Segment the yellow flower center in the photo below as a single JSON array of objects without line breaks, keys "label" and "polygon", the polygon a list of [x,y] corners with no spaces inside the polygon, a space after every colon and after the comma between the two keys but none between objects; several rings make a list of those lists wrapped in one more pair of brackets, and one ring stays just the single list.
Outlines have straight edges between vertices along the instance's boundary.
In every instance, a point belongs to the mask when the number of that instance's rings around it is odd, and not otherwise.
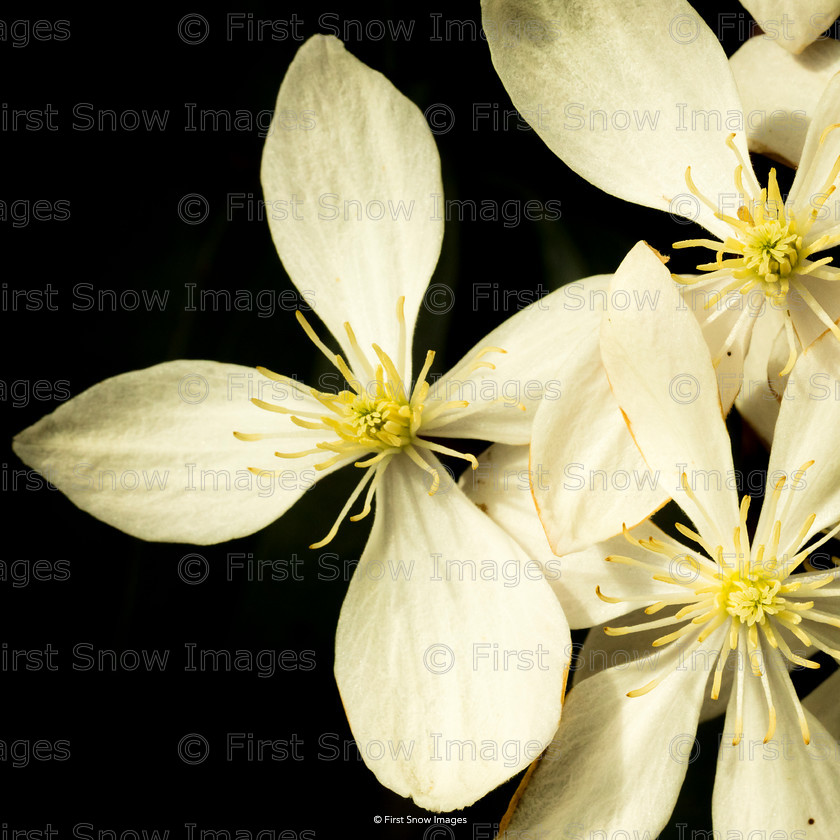
[{"label": "yellow flower center", "polygon": [[[377,344],[371,345],[377,361],[369,360],[362,350],[349,323],[344,324],[355,368],[350,366],[341,355],[333,354],[319,338],[301,313],[296,313],[297,319],[309,338],[340,372],[350,387],[337,393],[323,392],[303,385],[296,380],[261,367],[256,369],[263,375],[321,403],[325,411],[300,411],[252,397],[251,402],[265,410],[289,416],[291,423],[305,430],[322,431],[330,438],[317,443],[314,447],[295,452],[274,452],[277,458],[292,459],[328,452],[328,459],[313,465],[320,472],[342,461],[367,469],[326,538],[310,546],[315,549],[329,543],[365,486],[367,491],[361,512],[351,517],[356,522],[369,514],[375,490],[390,460],[398,454],[404,454],[431,477],[430,496],[440,487],[440,473],[423,456],[423,452],[432,452],[464,459],[475,469],[478,465],[475,457],[420,437],[421,428],[429,426],[443,415],[468,406],[468,401],[435,399],[433,405],[426,404],[431,388],[427,379],[435,354],[429,351],[412,390],[406,382],[406,360],[408,352],[404,314],[404,298],[399,298],[397,306],[400,339],[396,364]],[[489,353],[506,353],[501,347],[486,347],[457,372],[468,375],[480,368],[494,369],[495,365],[483,358]],[[276,437],[288,437],[288,434],[233,432],[240,441],[253,441]],[[278,471],[253,467],[249,470],[256,475],[275,475]]]},{"label": "yellow flower center", "polygon": [[759,225],[752,224],[751,229],[744,233],[742,268],[733,270],[733,275],[738,279],[757,280],[767,297],[781,303],[788,293],[787,278],[799,261],[803,238],[796,233],[796,219],[787,220],[769,220]]},{"label": "yellow flower center", "polygon": [[[614,636],[678,624],[679,628],[651,642],[655,648],[686,638],[698,645],[728,622],[728,631],[719,650],[711,693],[712,700],[719,697],[723,670],[731,652],[739,656],[735,745],[743,735],[741,707],[743,670],[746,666],[761,682],[768,705],[769,721],[765,742],[774,736],[776,714],[768,677],[768,667],[783,670],[782,656],[798,667],[817,669],[820,665],[794,652],[788,642],[791,636],[836,658],[840,653],[822,633],[821,626],[840,627],[840,620],[834,614],[815,608],[815,599],[837,595],[836,591],[817,592],[836,579],[840,569],[822,574],[814,571],[792,575],[808,556],[840,530],[840,524],[808,548],[801,548],[816,518],[813,513],[805,520],[787,552],[779,553],[783,517],[776,518],[776,510],[788,477],[782,476],[774,487],[763,533],[757,535],[752,547],[747,537],[747,514],[751,498],[744,495],[731,549],[727,554],[722,545],[712,546],[699,534],[678,523],[678,531],[699,545],[709,556],[682,551],[657,539],[635,540],[625,528],[625,537],[633,544],[669,559],[666,566],[615,554],[605,560],[643,569],[654,579],[674,586],[674,594],[651,603],[652,599],[640,594],[636,600],[650,605],[644,611],[650,615],[669,607],[680,606],[679,610],[666,618],[620,627],[605,627],[606,634]],[[790,691],[796,704],[803,740],[809,744],[809,727],[791,685]],[[664,673],[627,696],[644,695],[658,685],[671,672],[663,668]],[[813,462],[808,462],[792,474],[788,493],[792,492]],[[682,487],[697,506],[705,520],[710,521],[683,474]],[[595,594],[608,603],[620,603],[622,599],[607,597],[598,587]],[[807,632],[801,625],[809,621]]]},{"label": "yellow flower center", "polygon": [[721,592],[726,595],[725,608],[728,613],[750,627],[757,623],[763,624],[766,616],[776,615],[785,609],[786,600],[778,595],[782,585],[778,579],[766,578],[757,574],[744,577],[736,576],[730,581],[728,587]]},{"label": "yellow flower center", "polygon": [[[789,373],[798,355],[797,340],[788,308],[788,292],[795,290],[823,323],[840,341],[840,330],[801,279],[809,275],[822,280],[838,280],[837,269],[824,267],[833,260],[829,257],[811,261],[810,256],[840,243],[840,235],[825,235],[809,241],[808,234],[827,200],[835,190],[834,182],[840,172],[840,157],[835,163],[822,189],[809,199],[807,216],[798,218],[786,207],[781,195],[775,169],[771,169],[766,188],[752,196],[743,183],[744,172],[748,170],[731,134],[726,141],[737,160],[734,176],[735,189],[742,202],[734,217],[724,213],[698,189],[688,167],[685,177],[689,191],[713,212],[714,216],[730,226],[733,233],[722,240],[692,239],[673,243],[673,248],[706,247],[717,253],[714,261],[696,266],[699,271],[712,273],[703,278],[673,275],[678,282],[689,285],[732,277],[731,281],[710,296],[705,308],[716,305],[723,296],[736,290],[743,296],[757,288],[777,307],[785,309],[785,323],[790,355],[780,377]],[[716,365],[735,340],[734,330],[715,360]],[[824,141],[828,128],[820,142]]]}]

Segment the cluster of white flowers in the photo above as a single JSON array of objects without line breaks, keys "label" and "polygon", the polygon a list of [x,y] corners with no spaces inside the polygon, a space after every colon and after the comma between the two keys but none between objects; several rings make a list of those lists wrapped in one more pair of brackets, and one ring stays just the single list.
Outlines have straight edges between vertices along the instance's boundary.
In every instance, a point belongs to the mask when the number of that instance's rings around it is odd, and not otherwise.
[{"label": "cluster of white flowers", "polygon": [[[247,536],[283,516],[315,481],[341,467],[358,471],[358,482],[344,508],[313,527],[313,548],[332,541],[345,521],[373,515],[370,536],[347,592],[336,633],[335,677],[355,740],[381,783],[433,811],[467,807],[542,755],[503,824],[509,837],[654,837],[666,825],[687,771],[681,738],[693,740],[698,721],[726,712],[712,804],[716,831],[833,839],[840,828],[840,674],[799,700],[790,671],[819,668],[817,654],[840,660],[840,568],[814,562],[814,553],[840,530],[840,392],[814,386],[820,375],[840,379],[840,272],[823,253],[840,243],[840,217],[834,196],[840,172],[840,48],[816,39],[840,11],[840,4],[751,2],[757,21],[785,12],[794,24],[789,39],[756,35],[728,61],[717,38],[684,0],[484,0],[483,16],[494,66],[520,113],[541,115],[533,127],[552,150],[582,177],[619,198],[687,217],[720,238],[674,241],[673,248],[711,248],[699,275],[671,275],[666,257],[639,241],[612,275],[576,280],[577,292],[602,305],[568,307],[568,286],[506,320],[443,376],[431,377],[435,353],[427,348],[419,374],[411,374],[414,324],[440,252],[444,222],[433,206],[442,191],[438,150],[420,109],[332,37],[314,36],[300,48],[279,90],[276,113],[309,110],[318,115],[313,131],[269,131],[261,163],[265,199],[314,205],[324,193],[402,203],[412,211],[387,220],[301,215],[268,221],[285,269],[341,350],[336,354],[300,312],[300,328],[337,370],[345,389],[321,391],[283,373],[206,361],[173,361],[106,379],[16,436],[15,452],[89,513],[141,539],[206,544]],[[733,450],[724,419],[734,405],[770,447],[766,494],[757,519],[733,482]],[[583,102],[591,111],[704,114],[692,128],[667,119],[623,132],[569,127],[568,106]],[[570,629],[591,628],[587,649],[623,644],[635,661],[576,675],[569,693]],[[163,487],[93,488],[75,481],[79,462],[99,471],[163,471],[174,478]],[[794,110],[808,118],[750,132],[715,117],[757,108]],[[799,166],[786,202],[773,169],[764,188],[752,170],[750,149]],[[671,499],[683,510],[676,540],[649,518]],[[560,38],[520,37],[527,20],[553,21]],[[631,492],[624,482],[579,483],[571,474],[641,477]],[[475,439],[492,444],[478,459],[448,439]],[[468,462],[458,484],[437,456]],[[195,486],[190,477],[203,469],[232,479]],[[378,574],[392,560],[412,574]],[[373,760],[372,744],[391,746]]]}]

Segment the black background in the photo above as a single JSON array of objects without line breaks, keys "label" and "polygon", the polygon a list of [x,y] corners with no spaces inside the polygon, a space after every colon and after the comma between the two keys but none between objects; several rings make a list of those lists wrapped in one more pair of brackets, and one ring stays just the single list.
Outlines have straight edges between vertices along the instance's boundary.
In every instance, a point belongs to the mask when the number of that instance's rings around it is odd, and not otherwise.
[{"label": "black background", "polygon": [[[14,45],[11,31],[1,43],[3,109],[56,109],[55,131],[4,125],[1,193],[7,216],[1,223],[4,291],[56,289],[56,312],[3,302],[2,497],[6,580],[0,581],[0,641],[10,649],[58,648],[58,671],[2,669],[2,741],[69,740],[69,760],[2,761],[2,820],[10,828],[40,829],[50,822],[65,839],[74,831],[169,829],[169,838],[187,838],[186,822],[208,829],[293,831],[296,837],[419,837],[424,829],[373,825],[373,815],[425,814],[379,785],[355,752],[332,674],[333,636],[347,580],[318,580],[307,545],[323,532],[353,485],[354,475],[331,476],[271,527],[234,543],[197,549],[213,569],[206,583],[192,586],[179,579],[178,563],[194,547],[137,541],[76,509],[61,493],[38,482],[10,450],[10,438],[72,395],[111,375],[178,358],[265,365],[312,382],[321,360],[287,311],[186,311],[186,288],[285,292],[293,289],[271,242],[267,222],[225,208],[229,193],[260,197],[259,168],[264,132],[281,80],[302,40],[317,32],[345,33],[348,50],[385,75],[423,110],[445,104],[449,128],[437,135],[447,199],[560,202],[559,221],[450,220],[434,279],[451,290],[449,312],[422,312],[414,354],[437,347],[436,369],[443,372],[480,337],[539,293],[586,275],[613,271],[633,243],[643,237],[662,250],[693,232],[658,212],[626,204],[588,185],[563,165],[515,115],[480,34],[478,4],[312,3],[112,8],[106,12],[29,7],[0,13],[2,20],[66,21],[69,38]],[[311,651],[316,667],[259,677],[256,672],[198,673],[184,671],[186,644],[226,649]],[[702,728],[701,753],[665,836],[677,837],[676,823],[710,829],[709,801],[719,721]],[[170,650],[166,670],[74,671],[74,645],[100,650]],[[302,760],[225,761],[222,743],[230,731],[273,740],[303,739]],[[273,561],[311,563],[303,581],[226,579],[225,562],[230,551]],[[491,837],[515,786],[516,779],[464,812],[468,825],[455,828],[454,837]],[[86,306],[101,290],[169,292],[164,311]],[[187,106],[244,113],[244,125],[226,130],[188,131]],[[66,560],[69,580],[10,581],[13,562]],[[225,37],[229,12],[280,23],[276,38]],[[346,524],[330,548],[348,565],[360,556],[370,524]],[[11,219],[13,202],[66,202],[69,219]],[[210,757],[198,767],[180,761],[176,746],[187,733],[201,733],[211,745]],[[210,31],[203,43],[187,44],[179,36],[179,20],[195,12],[205,17]],[[179,218],[179,201],[191,193],[205,197],[210,215],[197,225]],[[85,130],[80,116],[104,109],[125,113],[123,127]],[[522,292],[501,304],[472,300],[474,283]],[[134,111],[168,111],[165,130],[133,130]],[[734,2],[700,10],[714,30],[720,11],[738,14],[745,33],[749,18]],[[414,21],[411,37],[394,42],[375,21]],[[319,738],[347,750],[348,760],[324,760]],[[55,397],[22,396],[38,380],[50,382]],[[436,41],[434,21],[465,24]],[[739,42],[738,31],[728,30],[723,44],[730,55]],[[475,108],[496,117],[473,125]]]}]

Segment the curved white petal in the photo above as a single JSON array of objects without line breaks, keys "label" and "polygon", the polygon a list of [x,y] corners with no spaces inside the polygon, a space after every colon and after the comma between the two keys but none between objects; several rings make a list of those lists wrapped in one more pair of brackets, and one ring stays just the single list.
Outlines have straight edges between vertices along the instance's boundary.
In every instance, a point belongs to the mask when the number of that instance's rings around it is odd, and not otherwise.
[{"label": "curved white petal", "polygon": [[[561,288],[514,314],[470,350],[456,366],[435,383],[427,400],[427,413],[437,401],[466,400],[470,405],[442,415],[424,427],[433,436],[471,438],[511,444],[529,444],[536,410],[541,403],[557,402],[563,397],[563,384],[569,380],[569,370],[578,363],[581,344],[589,338],[600,317],[598,302],[606,296],[611,275],[597,275],[580,280]],[[487,347],[504,349],[505,353],[491,352],[480,355]],[[477,361],[493,364],[494,368],[474,366]]]},{"label": "curved white petal", "polygon": [[[507,837],[565,837],[572,828],[575,836],[655,837],[666,823],[676,801],[689,761],[696,755],[695,733],[709,666],[714,666],[714,642],[721,639],[720,629],[695,651],[697,656],[679,661],[680,651],[672,646],[625,669],[611,668],[581,682],[573,688],[567,697],[559,730],[531,778],[509,824]],[[640,687],[654,676],[670,671],[664,681],[646,694],[627,698],[626,692]]]},{"label": "curved white petal", "polygon": [[[814,512],[816,517],[805,539],[840,521],[840,461],[837,457],[837,431],[840,427],[840,398],[835,388],[840,362],[840,343],[828,332],[797,359],[786,386],[776,427],[768,467],[768,485],[783,474],[790,475],[809,461],[815,462],[797,482],[788,481],[790,500],[782,526],[779,548],[781,556],[791,545],[807,518]],[[768,527],[769,504],[764,504],[758,527],[760,533]]]},{"label": "curved white petal", "polygon": [[[673,595],[674,586],[657,581],[639,570],[615,563],[604,562],[606,557],[617,553],[661,565],[664,571],[679,573],[680,563],[643,550],[622,535],[597,544],[586,550],[558,557],[551,550],[537,514],[529,486],[529,480],[540,481],[539,476],[530,473],[528,447],[515,447],[495,444],[481,455],[477,471],[465,470],[459,484],[471,500],[524,548],[532,560],[536,561],[560,601],[572,629],[588,627],[627,612],[634,605],[624,602],[617,604],[605,602],[596,595],[596,586],[612,598],[634,598],[641,595],[650,596],[646,603],[654,603],[659,595]],[[636,539],[657,538],[674,547],[679,553],[687,551],[648,520],[631,531]],[[688,574],[688,562],[683,564]]]},{"label": "curved white petal", "polygon": [[[483,25],[496,69],[517,109],[557,155],[589,182],[620,198],[694,219],[712,232],[726,235],[726,225],[689,193],[684,176],[689,165],[696,183],[715,206],[735,192],[733,174],[738,162],[724,142],[731,131],[726,118],[741,111],[740,101],[729,66],[718,39],[686,1],[660,0],[654,4],[617,0],[483,0]],[[737,143],[748,167],[747,182],[754,181],[749,165],[745,133],[736,129]]]},{"label": "curved white petal", "polygon": [[[739,521],[730,442],[723,419],[717,381],[708,348],[697,321],[675,288],[668,271],[645,243],[638,243],[625,259],[614,276],[613,288],[640,295],[646,292],[654,297],[653,305],[622,310],[611,306],[601,328],[601,353],[610,383],[636,441],[649,466],[658,473],[660,483],[689,515],[698,529],[713,546],[727,543]],[[679,486],[683,473],[698,503]]]},{"label": "curved white petal", "polygon": [[[211,544],[253,533],[276,519],[327,471],[317,472],[313,465],[329,458],[330,452],[285,461],[274,457],[274,451],[294,452],[309,449],[323,439],[324,433],[299,429],[285,416],[257,408],[248,399],[253,396],[295,411],[323,410],[311,397],[266,378],[251,368],[208,361],[178,360],[115,376],[92,386],[16,436],[12,447],[21,459],[37,470],[82,509],[129,534],[146,540]],[[271,439],[245,442],[234,437],[234,432],[272,434]],[[278,475],[254,475],[248,468],[279,471]]]},{"label": "curved white petal", "polygon": [[782,681],[791,680],[786,673],[769,666],[768,673],[777,716],[775,736],[765,743],[768,720],[767,706],[760,680],[748,672],[744,676],[743,713],[744,736],[736,746],[732,744],[736,723],[736,692],[731,695],[718,756],[712,807],[715,830],[747,836],[751,833],[806,838],[810,840],[834,840],[840,820],[840,751],[836,740],[815,717],[806,711],[812,742],[805,746],[795,710]]},{"label": "curved white petal", "polygon": [[[439,156],[430,130],[420,110],[381,75],[353,57],[335,37],[315,35],[300,48],[280,87],[274,119],[264,147],[261,174],[272,235],[286,270],[301,293],[352,357],[343,325],[348,319],[365,353],[374,341],[396,360],[399,340],[396,312],[397,299],[404,295],[409,340],[423,295],[437,261],[443,236],[442,193]],[[294,119],[294,131],[287,126]]]},{"label": "curved white petal", "polygon": [[[756,320],[743,370],[743,383],[735,403],[740,414],[747,420],[766,446],[770,447],[780,407],[780,397],[772,384],[786,363],[788,347],[784,334],[784,315],[778,308],[768,304],[762,316]],[[779,339],[784,349],[784,357],[774,365],[773,352]]]},{"label": "curved white petal", "polygon": [[765,295],[759,292],[745,295],[734,293],[719,296],[722,289],[733,281],[732,274],[727,274],[717,280],[699,284],[682,285],[678,288],[686,304],[694,313],[700,325],[714,364],[724,414],[728,414],[741,387],[745,360],[755,326],[763,315]]},{"label": "curved white petal", "polygon": [[[802,347],[807,348],[828,329],[827,325],[814,311],[798,291],[792,290],[788,294],[787,303],[796,335]],[[840,284],[836,281],[807,276],[800,279],[811,295],[832,321],[837,322],[840,318]]]},{"label": "curved white petal", "polygon": [[768,155],[793,167],[798,165],[809,126],[819,99],[832,76],[840,70],[840,43],[832,38],[816,41],[799,55],[779,50],[778,45],[787,41],[769,38],[762,34],[750,38],[730,57],[730,65],[738,87],[743,106],[749,147],[751,151]]},{"label": "curved white petal", "polygon": [[[831,188],[832,181],[830,176],[840,153],[840,131],[836,127],[840,110],[840,74],[835,74],[828,83],[814,109],[812,120],[807,132],[797,171],[787,202],[797,218],[807,218],[814,209],[818,210],[816,220],[808,232],[806,244],[811,242],[840,225],[839,203],[835,192],[823,205],[818,199]],[[818,253],[814,259],[824,256]]]},{"label": "curved white petal", "polygon": [[[557,726],[570,650],[568,627],[560,606],[534,562],[453,484],[430,499],[422,490],[415,466],[402,457],[391,463],[377,492],[377,511],[372,533],[345,599],[337,628],[335,673],[348,719],[360,751],[381,783],[431,810],[444,811],[465,807],[529,764],[550,740]],[[396,759],[389,756],[402,744],[404,752]],[[378,758],[378,745],[385,745],[387,755]]]},{"label": "curved white petal", "polygon": [[[663,634],[661,627],[624,635],[615,636],[604,633],[604,626],[629,625],[639,624],[651,620],[651,616],[640,609],[623,616],[620,622],[610,621],[592,628],[579,648],[574,648],[570,666],[572,689],[580,682],[608,668],[631,670],[639,667],[637,663],[643,664],[653,650],[651,643]],[[715,673],[709,673],[699,718],[700,724],[725,713],[734,674],[734,658],[730,658],[723,672],[718,699],[712,700],[711,694]]]},{"label": "curved white petal", "polygon": [[[611,389],[601,361],[599,327],[611,294],[601,281],[591,288],[585,279],[563,288],[568,306],[577,308],[578,329],[574,343],[564,341],[563,350],[572,352],[559,359],[558,375],[561,385],[560,399],[543,401],[536,413],[532,432],[531,465],[534,498],[548,539],[555,553],[563,555],[585,549],[620,532],[623,524],[631,526],[643,521],[669,498],[672,490],[658,486],[657,477],[648,468],[630,434]],[[634,309],[646,305],[647,297],[625,297],[622,290],[613,303]]]},{"label": "curved white petal", "polygon": [[742,4],[750,13],[765,35],[756,37],[763,37],[771,47],[781,47],[792,54],[799,54],[829,28],[840,13],[840,2],[835,0],[758,0],[742,0]]}]

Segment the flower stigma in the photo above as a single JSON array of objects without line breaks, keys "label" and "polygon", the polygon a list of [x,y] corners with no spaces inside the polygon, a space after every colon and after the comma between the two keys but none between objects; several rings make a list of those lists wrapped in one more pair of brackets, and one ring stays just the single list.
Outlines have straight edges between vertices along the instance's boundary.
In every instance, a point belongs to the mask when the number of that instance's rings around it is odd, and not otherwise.
[{"label": "flower stigma", "polygon": [[[349,322],[344,323],[349,345],[348,362],[341,355],[333,353],[320,339],[299,310],[295,316],[307,336],[339,371],[350,388],[335,393],[321,391],[263,367],[256,368],[261,374],[319,402],[324,410],[299,411],[254,397],[250,401],[260,409],[288,416],[291,423],[307,431],[300,435],[312,439],[311,431],[324,431],[325,438],[313,447],[293,452],[274,452],[280,459],[293,459],[323,453],[329,457],[313,465],[315,470],[323,471],[339,463],[342,467],[351,463],[366,470],[325,538],[309,547],[319,548],[331,541],[356,500],[367,487],[361,512],[349,517],[351,521],[361,520],[370,513],[372,499],[390,461],[397,455],[405,455],[431,477],[430,497],[438,491],[441,481],[439,472],[424,456],[424,452],[433,452],[467,460],[474,470],[479,464],[474,456],[425,439],[420,433],[432,433],[446,416],[469,405],[467,400],[429,399],[431,388],[427,378],[436,353],[429,350],[412,389],[407,371],[408,348],[403,296],[396,302],[399,328],[398,352],[396,362],[376,344],[371,344],[375,359],[371,359],[363,352]],[[506,353],[503,348],[486,346],[456,372],[469,374],[481,368],[495,369],[495,365],[483,358],[490,353]],[[275,437],[289,438],[289,433],[233,433],[241,441],[252,441]],[[248,467],[256,475],[279,476],[280,471]]]},{"label": "flower stigma", "polygon": [[[737,656],[735,685],[736,723],[733,746],[743,737],[743,694],[745,669],[761,681],[769,717],[765,743],[773,737],[776,725],[776,708],[768,674],[770,669],[783,676],[787,695],[796,711],[804,744],[810,743],[809,727],[783,661],[814,670],[821,666],[791,649],[792,637],[837,659],[840,654],[827,627],[840,629],[838,611],[816,609],[815,604],[822,599],[840,596],[840,588],[828,587],[840,574],[840,568],[821,572],[806,562],[809,555],[840,531],[840,524],[807,548],[802,547],[816,517],[810,514],[795,535],[785,524],[791,500],[812,460],[791,474],[789,485],[784,474],[776,483],[761,522],[751,546],[747,533],[747,518],[751,497],[745,494],[740,505],[740,524],[735,527],[729,551],[678,523],[677,530],[701,547],[707,556],[658,539],[637,540],[624,528],[627,541],[660,558],[655,563],[615,554],[604,559],[650,572],[652,580],[674,586],[673,594],[658,599],[644,594],[625,599],[607,597],[598,586],[595,593],[608,604],[634,601],[649,604],[644,611],[650,615],[672,606],[680,609],[666,618],[620,627],[605,627],[606,634],[614,636],[674,625],[682,625],[651,643],[654,648],[677,642],[680,663],[691,648],[701,645],[717,628],[727,628],[719,649],[710,695],[713,700],[719,697],[724,669],[731,653]],[[648,693],[674,671],[663,667],[663,673],[639,689],[628,692],[630,698]],[[707,521],[712,522],[689,487],[685,473],[681,485]],[[786,494],[785,505],[779,514],[779,503]],[[805,572],[792,574],[804,564]]]},{"label": "flower stigma", "polygon": [[[690,239],[673,243],[673,248],[704,247],[716,252],[715,261],[695,266],[699,271],[712,272],[701,278],[673,275],[675,280],[686,285],[705,284],[730,276],[732,281],[709,297],[706,308],[716,305],[724,295],[737,290],[742,296],[759,289],[772,304],[785,312],[785,326],[789,355],[780,377],[789,373],[798,355],[797,344],[801,344],[793,326],[788,297],[791,290],[797,292],[826,328],[840,340],[840,329],[800,278],[810,276],[823,280],[838,280],[840,273],[835,267],[826,268],[832,257],[810,260],[811,255],[840,244],[840,234],[828,234],[809,240],[808,235],[826,202],[836,188],[835,182],[840,172],[840,156],[835,162],[822,188],[810,198],[807,215],[802,210],[795,214],[783,201],[774,169],[770,170],[767,187],[759,190],[757,182],[750,192],[744,185],[745,162],[735,144],[733,132],[725,141],[737,160],[733,179],[741,202],[734,217],[723,212],[698,189],[688,167],[685,174],[686,183],[691,193],[712,211],[715,217],[731,226],[732,234],[721,241],[706,239]],[[740,318],[715,360],[716,365],[734,342],[740,324]],[[819,140],[821,148],[828,133],[839,126],[830,126]]]}]

